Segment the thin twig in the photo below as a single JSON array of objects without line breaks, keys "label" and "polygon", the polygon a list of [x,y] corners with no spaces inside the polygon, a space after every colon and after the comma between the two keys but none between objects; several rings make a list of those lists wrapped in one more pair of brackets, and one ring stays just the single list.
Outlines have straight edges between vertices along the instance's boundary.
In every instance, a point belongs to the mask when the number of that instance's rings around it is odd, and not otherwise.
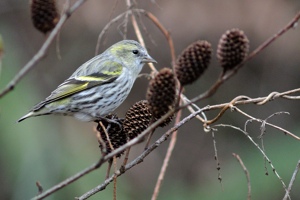
[{"label": "thin twig", "polygon": [[[148,149],[144,150],[139,156],[122,168],[122,170],[119,170],[113,175],[109,178],[104,181],[101,185],[99,185],[76,199],[82,200],[86,199],[99,192],[100,191],[104,190],[110,182],[112,182],[114,175],[119,176],[141,162],[143,162],[144,158],[147,156],[154,150],[162,143],[167,140],[170,135],[175,131],[177,130],[183,125],[192,119],[197,115],[203,111],[201,109],[194,113],[193,113],[186,117],[165,133],[155,142],[151,145],[150,145]],[[167,113],[164,117],[159,120],[160,122],[157,121],[150,126],[153,126],[158,125],[168,117]],[[146,130],[137,137],[139,137],[146,132],[149,132],[149,128]],[[124,149],[121,147],[117,149],[114,151],[118,154],[118,150]],[[130,141],[130,142],[136,139],[139,140],[136,138]]]},{"label": "thin twig", "polygon": [[[100,158],[98,162],[95,163],[83,170],[65,180],[58,184],[47,190],[41,194],[33,198],[33,200],[43,199],[44,198],[61,189],[73,182],[77,180],[87,174],[97,169],[101,166],[107,161],[114,157],[116,155],[122,152],[128,148],[138,143],[143,140],[144,137],[150,132],[157,127],[164,121],[174,113],[174,110],[170,110],[170,111],[148,127],[148,128],[135,138],[131,140],[125,144],[111,152],[103,157]],[[203,111],[201,109],[200,111],[190,115],[186,120],[181,121],[179,125],[178,124],[178,128],[191,119],[201,112]],[[155,148],[150,151],[149,151],[147,155],[156,148],[155,146]],[[165,140],[161,142],[161,143],[165,141],[168,137],[168,135]],[[159,146],[160,142],[158,145]]]},{"label": "thin twig", "polygon": [[[249,133],[245,131],[238,127],[232,125],[224,124],[220,124],[212,126],[215,127],[228,127],[239,131],[243,133],[256,147],[261,153],[263,156],[268,162],[272,169],[274,173],[280,181],[285,191],[287,191],[287,188],[285,184],[282,179],[277,172],[273,164],[266,154],[265,153],[259,146],[252,138],[249,134]],[[290,200],[290,197],[289,198]]]},{"label": "thin twig", "polygon": [[[137,137],[125,144],[99,160],[100,161],[96,163],[84,170],[83,170],[75,175],[56,185],[51,188],[40,195],[34,198],[35,199],[41,199],[49,195],[71,183],[83,176],[91,172],[99,167],[106,161],[113,157],[115,155],[123,151],[137,143],[141,141],[149,132],[155,128],[166,119],[174,112],[171,111],[168,113],[160,119],[147,128],[144,132]],[[212,106],[208,106],[204,107],[193,113],[188,116],[189,118],[190,119],[196,116],[204,111],[206,111],[218,108],[224,107],[226,104],[218,104],[220,105]],[[288,131],[270,123],[266,122],[266,124],[277,129],[282,131],[298,140],[300,140],[299,136],[296,136]],[[261,97],[259,98],[254,99],[239,101],[235,103],[237,104],[241,104],[254,103],[262,101],[265,97]],[[292,90],[281,93],[274,98],[283,97],[284,97],[284,94],[291,94],[295,92],[299,92],[299,89],[294,89],[296,90]],[[232,107],[236,110],[246,116],[254,120],[261,122],[261,121],[245,113],[236,107]],[[187,122],[186,120],[182,120],[179,124],[183,124]]]},{"label": "thin twig", "polygon": [[163,34],[166,38],[168,42],[171,54],[172,64],[173,67],[176,60],[176,55],[173,40],[170,33],[160,22],[157,18],[156,16],[155,16],[151,13],[150,12],[139,9],[139,11],[145,14],[159,29],[160,30],[161,30]]},{"label": "thin twig", "polygon": [[[114,176],[113,183],[114,181],[113,188],[113,200],[117,200],[117,176]],[[118,171],[116,170],[117,168],[117,164],[116,157],[115,155],[113,159],[114,167],[114,171]]]},{"label": "thin twig", "polygon": [[104,162],[102,158],[100,160],[89,167],[81,171],[67,179],[49,189],[42,193],[32,198],[32,200],[39,200],[44,198],[65,187],[66,186],[82,177],[87,174],[93,171],[101,166]]},{"label": "thin twig", "polygon": [[[133,13],[132,13],[131,17],[131,21],[137,37],[139,42],[141,43],[141,45],[145,47],[145,43],[143,38],[139,27],[135,17]],[[154,63],[148,63],[148,64],[152,71],[157,71],[153,64]]]},{"label": "thin twig", "polygon": [[218,114],[216,117],[211,120],[205,121],[204,124],[205,128],[208,124],[209,125],[215,122],[224,114],[227,109],[232,107],[235,103],[236,102],[242,99],[249,99],[249,97],[245,96],[240,96],[236,97],[222,108],[222,109]]},{"label": "thin twig", "polygon": [[223,83],[237,73],[238,70],[247,62],[253,58],[258,54],[261,52],[276,40],[281,36],[287,32],[289,30],[295,27],[295,25],[298,21],[300,18],[300,10],[289,23],[277,33],[272,36],[253,51],[247,57],[247,58],[231,71],[227,73],[224,75],[221,74],[219,78],[214,85],[213,85],[205,92],[190,100],[192,102],[181,106],[183,108],[189,105],[198,101],[209,97],[213,95]]},{"label": "thin twig", "polygon": [[140,23],[143,30],[144,31],[151,42],[153,44],[156,46],[157,46],[157,44],[150,33],[147,29],[147,28],[143,21],[141,17],[141,13],[137,12],[137,18],[139,19],[139,23]]},{"label": "thin twig", "polygon": [[40,49],[33,57],[15,76],[7,85],[2,91],[0,94],[0,98],[7,94],[9,92],[13,90],[16,85],[29,71],[33,69],[33,68],[42,58],[46,56],[47,51],[49,47],[61,29],[63,25],[66,21],[72,14],[74,12],[87,0],[77,0],[73,5],[72,7],[71,7],[63,14],[53,30],[52,31]]},{"label": "thin twig", "polygon": [[101,136],[101,133],[98,131],[96,126],[94,126],[94,131],[96,135],[97,140],[99,144],[100,149],[102,156],[105,156],[107,153],[107,149],[106,145]]},{"label": "thin twig", "polygon": [[246,176],[247,181],[248,191],[247,200],[251,200],[251,187],[250,176],[249,172],[243,162],[238,154],[233,153],[232,155],[237,159],[244,171]]},{"label": "thin twig", "polygon": [[289,193],[290,193],[292,187],[295,180],[300,167],[300,160],[299,160],[296,166],[296,169],[295,169],[291,179],[287,190],[283,199],[284,200],[285,200],[289,197]]},{"label": "thin twig", "polygon": [[[268,102],[276,99],[278,98],[289,99],[290,96],[288,95],[298,93],[300,92],[300,88],[295,88],[297,89],[294,89],[279,93],[280,92],[276,92],[276,95],[273,95],[271,99],[270,96],[270,94],[274,94],[274,92],[271,92],[268,96],[264,97],[260,97],[254,98],[247,97],[247,99],[245,100],[236,101],[235,104],[236,105],[241,105],[253,103],[253,104],[257,104],[266,100],[264,99],[268,99],[267,103]],[[212,110],[221,108],[225,107],[228,103],[222,103],[224,104],[220,104],[214,105],[209,107],[209,110]]]},{"label": "thin twig", "polygon": [[108,22],[104,27],[100,33],[98,37],[95,51],[95,55],[98,55],[99,54],[100,44],[101,46],[101,41],[103,37],[113,23],[115,23],[125,16],[126,15],[127,15],[129,11],[126,11],[122,13],[113,19]]},{"label": "thin twig", "polygon": [[128,21],[129,15],[129,13],[127,12],[124,19],[123,24],[123,39],[126,39],[127,37],[128,27],[128,23],[129,19]]},{"label": "thin twig", "polygon": [[[56,191],[85,175],[96,169],[100,166],[106,161],[127,148],[137,143],[147,134],[152,130],[157,127],[160,123],[170,116],[174,111],[173,109],[160,119],[149,127],[140,135],[126,144],[120,147],[109,154],[102,158],[96,163],[89,167],[59,184],[50,189],[51,193],[47,195],[44,194],[47,192],[49,193],[49,190],[44,193],[40,195],[43,195],[45,197]],[[167,132],[158,140],[146,150],[137,158],[133,161],[125,166],[124,169],[125,171],[119,172],[119,174],[116,172],[114,176],[112,176],[112,181],[115,175],[118,176],[125,172],[127,170],[143,161],[143,159],[169,137],[172,132],[176,130],[185,123],[192,118],[203,112],[204,109],[209,110],[211,107],[204,107],[206,108],[200,109],[196,112],[191,114]],[[107,183],[107,185],[111,182],[110,179],[107,179],[102,187],[103,190],[106,186],[105,184]],[[261,50],[254,54],[255,55],[275,40],[271,41],[263,48]],[[291,28],[289,28],[278,35],[276,39],[285,32]],[[298,18],[294,20],[294,23],[297,22],[300,16],[300,12]],[[53,33],[53,31],[49,36],[48,40]],[[274,173],[277,173],[274,167]],[[276,94],[275,96],[271,98],[276,98]],[[14,84],[11,89],[16,85]],[[177,109],[180,110],[184,107]],[[223,77],[223,83],[225,80]],[[39,197],[34,199],[40,199]],[[172,60],[174,60],[173,57],[172,55]],[[79,2],[84,2],[83,0]],[[63,17],[59,20],[61,21]],[[251,54],[247,57],[249,58]],[[212,90],[213,94],[215,92]],[[188,104],[190,105],[192,103],[192,102]],[[262,152],[264,156],[266,155]],[[270,161],[268,162],[272,165]],[[136,19],[135,22],[137,25]],[[2,96],[1,92],[0,97]],[[80,1],[78,0],[76,3]],[[57,26],[58,28],[59,22]],[[124,14],[127,12],[123,13]],[[285,96],[280,96],[283,97]]]},{"label": "thin twig", "polygon": [[39,181],[38,182],[37,180],[36,185],[38,189],[38,194],[41,194],[43,192],[43,188]]},{"label": "thin twig", "polygon": [[213,141],[214,153],[214,159],[216,162],[217,167],[216,168],[218,172],[218,179],[223,189],[222,183],[221,168],[220,162],[218,156],[217,146],[216,143],[215,136],[214,132],[217,130],[212,129],[211,133]]},{"label": "thin twig", "polygon": [[[295,139],[300,140],[300,137],[299,137],[288,131],[276,125],[272,124],[268,122],[265,122],[265,124],[281,131],[285,134],[287,134]],[[236,111],[237,111],[247,117],[253,120],[258,122],[263,123],[263,120],[259,119],[256,118],[244,112],[240,109],[234,106],[234,107],[231,108]]]},{"label": "thin twig", "polygon": [[[105,133],[106,141],[108,141],[109,148],[110,148],[112,152],[114,149],[114,148],[111,142],[109,135],[107,131],[110,127],[111,125],[110,123],[107,127],[107,130],[105,127],[101,121],[99,121],[99,125],[100,125],[104,133]],[[108,161],[111,163],[109,163],[107,171],[106,178],[109,177],[110,170],[112,161],[110,160]],[[116,160],[116,156],[113,156],[113,161],[115,167]],[[102,136],[101,135],[99,131],[100,137]],[[100,139],[102,139],[103,142],[103,138]],[[105,148],[107,148],[106,145]]]},{"label": "thin twig", "polygon": [[[166,172],[169,162],[175,146],[176,145],[177,135],[177,129],[172,135],[171,140],[168,147],[167,152],[167,153],[163,162],[163,164],[161,168],[160,173],[157,180],[153,194],[151,200],[156,200],[158,196],[160,188]],[[180,122],[181,114],[183,112],[179,111],[176,116],[175,124],[177,124]]]}]

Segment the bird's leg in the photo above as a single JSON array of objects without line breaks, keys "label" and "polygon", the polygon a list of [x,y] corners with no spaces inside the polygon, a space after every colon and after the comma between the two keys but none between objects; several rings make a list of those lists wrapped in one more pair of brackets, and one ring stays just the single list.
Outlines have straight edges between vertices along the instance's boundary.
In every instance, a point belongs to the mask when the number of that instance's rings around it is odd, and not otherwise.
[{"label": "bird's leg", "polygon": [[[96,124],[97,123],[100,121],[107,122],[105,123],[112,124],[112,123],[118,125],[120,129],[121,130],[122,130],[122,126],[119,121],[121,120],[117,119],[109,119],[105,117],[98,117],[98,120],[95,120]],[[108,126],[107,131],[109,128]]]}]

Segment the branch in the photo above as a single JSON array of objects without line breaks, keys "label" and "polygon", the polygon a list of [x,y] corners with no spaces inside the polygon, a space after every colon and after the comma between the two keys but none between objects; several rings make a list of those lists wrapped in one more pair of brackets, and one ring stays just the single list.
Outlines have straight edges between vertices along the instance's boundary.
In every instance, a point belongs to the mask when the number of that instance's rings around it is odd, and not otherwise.
[{"label": "branch", "polygon": [[300,140],[300,137],[299,137],[288,131],[278,126],[265,121],[265,120],[258,119],[244,112],[236,107],[233,107],[233,110],[235,110],[252,120],[259,122],[272,127],[281,131],[284,133],[289,135],[295,139]]},{"label": "branch", "polygon": [[[117,177],[121,175],[136,165],[142,162],[143,162],[144,158],[147,156],[161,144],[168,139],[168,138],[172,133],[176,131],[183,125],[200,113],[204,111],[200,109],[197,112],[193,113],[186,117],[173,127],[170,129],[165,133],[155,142],[151,145],[150,145],[148,149],[144,150],[144,152],[132,161],[116,172],[112,176],[107,179],[100,185],[91,190],[76,199],[82,200],[86,199],[99,192],[105,189],[107,185],[111,182],[116,175]],[[156,121],[156,122],[151,125],[155,125],[159,124],[167,118],[169,118],[165,116],[167,116],[168,113],[159,120],[160,122]],[[116,150],[113,152],[109,154],[113,154],[116,151],[120,150],[121,151],[125,145],[124,145]],[[145,137],[139,137],[146,132],[149,132],[148,127],[148,129],[144,131],[141,135],[137,137],[141,138]],[[130,142],[136,139],[136,138],[130,141]]]},{"label": "branch", "polygon": [[112,24],[117,22],[118,21],[123,17],[127,15],[128,15],[128,11],[126,11],[122,13],[113,19],[108,22],[102,30],[98,37],[95,51],[95,55],[98,55],[99,53],[99,51],[101,43],[102,38],[108,30]]},{"label": "branch", "polygon": [[291,21],[283,28],[277,33],[275,34],[263,43],[248,55],[246,59],[242,62],[234,69],[226,74],[225,75],[221,74],[219,78],[214,85],[205,92],[196,97],[192,99],[191,98],[191,102],[181,106],[181,107],[185,107],[200,100],[207,98],[213,95],[223,83],[237,73],[237,72],[243,65],[254,57],[261,52],[276,40],[285,33],[289,30],[295,27],[297,23],[300,18],[300,10]]},{"label": "branch", "polygon": [[249,134],[249,133],[241,129],[241,128],[226,124],[220,124],[212,126],[215,127],[229,127],[233,129],[237,130],[243,133],[256,147],[261,153],[266,160],[267,160],[270,165],[272,169],[272,170],[277,177],[280,181],[285,191],[287,192],[287,188],[281,177],[280,177],[271,161],[265,153],[259,146],[252,138]]},{"label": "branch", "polygon": [[83,170],[74,175],[60,183],[42,193],[35,197],[31,199],[34,200],[38,200],[42,199],[46,197],[63,188],[73,182],[77,180],[83,176],[93,171],[101,166],[104,162],[103,158],[102,160],[101,158],[98,162]]},{"label": "branch", "polygon": [[[251,119],[262,123],[263,122],[266,124],[283,132],[300,141],[300,137],[299,137],[288,131],[280,127],[270,123],[266,122],[266,120],[257,119],[246,113],[237,108],[236,105],[242,105],[246,104],[255,103],[258,105],[262,105],[261,102],[264,104],[271,100],[278,99],[276,98],[293,99],[299,99],[297,98],[291,98],[291,96],[286,95],[288,94],[292,94],[298,92],[300,92],[300,88],[299,88],[291,90],[280,93],[278,92],[271,92],[268,96],[264,97],[252,98],[245,96],[239,96],[235,98],[230,102],[211,106],[207,106],[207,109],[203,109],[203,111],[207,111],[217,109],[222,109],[220,113],[212,120],[206,120],[202,121],[203,119],[200,120],[204,123],[204,127],[208,129],[207,125],[217,121],[224,113],[228,108],[231,108],[231,110],[235,110],[242,114]],[[246,99],[244,100],[239,100],[241,99]]]},{"label": "branch", "polygon": [[251,185],[249,172],[243,162],[238,154],[233,153],[232,155],[236,158],[242,167],[245,173],[247,180],[248,189],[248,193],[247,200],[251,200]]},{"label": "branch", "polygon": [[295,180],[300,167],[300,160],[299,160],[296,166],[296,169],[295,169],[289,184],[288,188],[284,197],[283,200],[286,200],[289,196],[289,194],[291,190],[293,184]]},{"label": "branch", "polygon": [[[164,160],[163,164],[161,168],[160,174],[159,174],[155,188],[151,199],[154,200],[156,200],[158,196],[159,191],[167,169],[172,153],[176,144],[177,138],[177,129],[173,134],[171,138],[171,140],[168,147],[167,153]],[[180,110],[177,114],[175,122],[175,124],[178,124],[180,122],[181,112]]]},{"label": "branch", "polygon": [[59,21],[44,43],[40,49],[26,65],[22,68],[8,84],[5,88],[0,94],[0,98],[7,94],[8,92],[12,91],[18,82],[41,60],[45,56],[50,45],[53,41],[56,36],[60,31],[63,25],[73,12],[74,12],[87,0],[77,0],[73,5],[73,6],[68,9],[61,17]]}]

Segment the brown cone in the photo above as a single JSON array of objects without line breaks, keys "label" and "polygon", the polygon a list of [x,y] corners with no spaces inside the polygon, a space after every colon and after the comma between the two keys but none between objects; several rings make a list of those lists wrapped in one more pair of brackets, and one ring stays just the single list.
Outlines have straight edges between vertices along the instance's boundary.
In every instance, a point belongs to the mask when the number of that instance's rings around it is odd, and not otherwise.
[{"label": "brown cone", "polygon": [[[109,139],[114,149],[116,149],[121,146],[125,144],[127,141],[126,134],[120,128],[118,124],[114,123],[107,123],[105,120],[101,121],[104,127],[105,127],[109,137]],[[101,137],[104,143],[105,143],[106,151],[107,154],[111,152],[112,152],[112,148],[111,148],[108,140],[106,136],[105,132],[100,124],[100,122],[97,127],[97,131],[99,131]],[[122,125],[124,120],[118,119],[116,115],[109,115],[105,118],[117,120],[118,123]],[[122,152],[118,154],[115,156],[119,157],[124,153]],[[102,149],[103,147],[101,143],[100,143],[99,147]]]},{"label": "brown cone", "polygon": [[178,58],[176,62],[176,75],[182,86],[193,83],[195,81],[203,74],[209,65],[210,63],[212,52],[211,44],[209,42],[205,41],[196,41],[187,47],[181,54]]},{"label": "brown cone", "polygon": [[135,103],[126,113],[125,119],[123,125],[123,129],[125,133],[126,133],[129,140],[130,140],[136,137],[146,129],[149,125],[151,121],[152,117],[152,115],[150,111],[148,101],[146,100],[142,100],[140,101]]},{"label": "brown cone", "polygon": [[56,25],[59,20],[59,14],[56,7],[56,1],[54,0],[31,0],[31,5],[30,3],[31,11],[31,16],[34,27],[45,34],[53,29]]},{"label": "brown cone", "polygon": [[234,28],[235,29],[227,30],[221,37],[218,45],[217,56],[217,57],[224,71],[227,71],[232,69],[242,62],[246,57],[248,55],[249,49],[249,41],[247,37],[244,33],[244,32],[238,29]]},{"label": "brown cone", "polygon": [[146,96],[149,103],[150,109],[154,119],[158,119],[160,118],[164,115],[174,106],[176,98],[176,84],[174,75],[171,69],[167,68],[163,68],[150,82],[148,88]]}]

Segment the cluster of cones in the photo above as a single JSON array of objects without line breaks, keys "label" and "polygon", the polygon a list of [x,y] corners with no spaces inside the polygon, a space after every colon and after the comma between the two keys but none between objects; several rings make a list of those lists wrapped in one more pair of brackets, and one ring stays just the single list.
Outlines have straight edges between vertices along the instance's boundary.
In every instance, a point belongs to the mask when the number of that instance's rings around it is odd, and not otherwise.
[{"label": "cluster of cones", "polygon": [[[212,50],[210,42],[200,40],[193,43],[186,48],[178,57],[175,66],[175,73],[169,68],[162,68],[149,83],[146,99],[135,103],[127,112],[124,120],[121,120],[122,130],[113,128],[109,128],[107,132],[111,145],[110,145],[102,128],[99,125],[97,129],[100,133],[106,146],[106,152],[108,153],[112,151],[111,146],[115,149],[123,145],[128,141],[136,137],[141,133],[148,128],[150,124],[158,120],[172,109],[176,108],[176,78],[180,83],[181,87],[185,86],[194,82],[205,72],[209,65],[212,55]],[[234,69],[245,59],[248,54],[249,48],[249,41],[244,32],[238,29],[232,29],[225,32],[222,36],[219,42],[217,52],[217,57],[223,69],[223,75],[226,72]],[[173,114],[160,124],[161,127],[165,126],[171,122],[173,118]],[[120,154],[116,156],[122,156]]]},{"label": "cluster of cones", "polygon": [[[196,81],[206,70],[210,63],[212,55],[212,48],[210,43],[206,41],[201,40],[195,42],[190,45],[179,55],[175,64],[175,69],[174,73],[170,68],[162,68],[149,83],[146,98],[148,100],[143,100],[136,103],[128,110],[124,119],[120,119],[115,115],[110,115],[106,117],[109,119],[118,120],[117,124],[102,122],[102,125],[98,124],[97,129],[103,141],[99,143],[102,150],[105,143],[105,152],[109,153],[113,150],[123,145],[130,140],[136,137],[141,133],[148,128],[150,124],[158,120],[176,107],[177,87],[177,79],[181,87],[183,87]],[[232,29],[225,32],[220,38],[217,51],[217,57],[223,70],[223,74],[236,68],[247,56],[249,49],[249,41],[244,32],[238,29]],[[31,12],[33,24],[37,29],[45,34],[53,29],[59,20],[59,15],[56,7],[55,0],[31,0]],[[160,126],[165,126],[172,121],[173,115],[161,122]],[[119,153],[118,157],[122,155]]]}]

